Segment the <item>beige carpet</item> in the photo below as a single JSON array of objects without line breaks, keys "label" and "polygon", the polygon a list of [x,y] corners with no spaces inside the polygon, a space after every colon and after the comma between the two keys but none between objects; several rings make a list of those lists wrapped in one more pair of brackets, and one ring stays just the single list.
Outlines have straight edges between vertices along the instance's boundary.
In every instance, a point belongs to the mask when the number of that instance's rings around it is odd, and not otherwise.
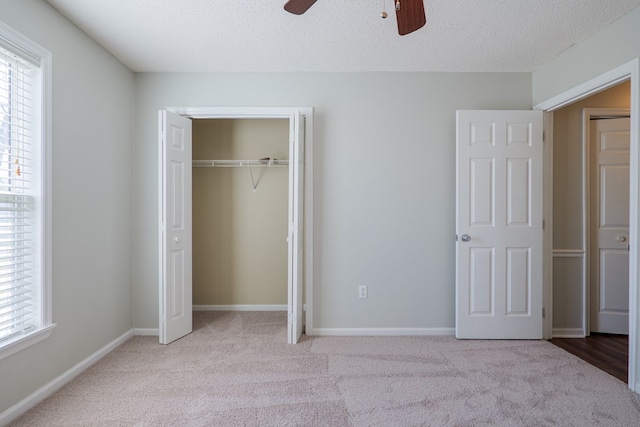
[{"label": "beige carpet", "polygon": [[299,345],[286,345],[286,315],[282,313],[194,313],[194,333],[168,346],[160,346],[155,337],[134,337],[56,393],[12,424],[16,426],[415,426],[640,426],[640,396],[633,393],[620,381],[545,341],[458,341],[452,337],[304,337]]}]

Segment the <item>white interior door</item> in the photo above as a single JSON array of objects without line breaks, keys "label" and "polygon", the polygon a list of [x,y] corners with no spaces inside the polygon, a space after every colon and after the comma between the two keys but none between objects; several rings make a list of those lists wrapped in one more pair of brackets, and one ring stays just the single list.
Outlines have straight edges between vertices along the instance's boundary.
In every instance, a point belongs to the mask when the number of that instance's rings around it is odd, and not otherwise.
[{"label": "white interior door", "polygon": [[303,307],[303,272],[304,224],[303,220],[304,194],[304,117],[297,111],[290,116],[289,173],[289,225],[288,248],[289,252],[288,261],[289,272],[288,277],[288,287],[289,291],[288,300],[288,342],[294,344],[298,342],[303,331],[303,322],[304,318]]},{"label": "white interior door", "polygon": [[629,118],[590,120],[590,157],[591,161],[590,186],[593,190],[590,205],[590,332],[596,332],[622,334],[629,334],[629,188],[630,122]]},{"label": "white interior door", "polygon": [[160,190],[159,194],[160,230],[160,325],[159,338],[161,344],[167,344],[192,332],[192,201],[192,125],[190,119],[165,111],[159,111],[160,157]]},{"label": "white interior door", "polygon": [[541,339],[543,332],[542,307],[543,211],[542,172],[543,168],[542,111],[471,111],[457,111],[457,126],[456,293],[456,338],[509,339]]}]

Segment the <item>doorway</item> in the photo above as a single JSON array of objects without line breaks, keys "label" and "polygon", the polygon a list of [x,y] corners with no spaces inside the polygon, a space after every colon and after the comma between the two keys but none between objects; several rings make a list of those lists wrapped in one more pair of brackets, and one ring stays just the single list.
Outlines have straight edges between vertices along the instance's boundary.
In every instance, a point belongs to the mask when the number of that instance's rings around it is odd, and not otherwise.
[{"label": "doorway", "polygon": [[[554,124],[560,118],[556,113],[565,107],[575,104],[627,81],[631,114],[630,151],[630,173],[629,188],[630,204],[629,208],[630,230],[629,237],[631,244],[629,248],[629,331],[628,344],[629,358],[628,368],[629,388],[637,392],[640,388],[640,384],[637,380],[638,355],[636,348],[638,337],[638,318],[637,309],[638,287],[638,247],[633,241],[637,241],[640,212],[638,201],[638,166],[640,162],[637,150],[640,145],[637,112],[640,105],[640,93],[638,82],[640,75],[640,60],[634,60],[542,103],[538,104],[536,108],[547,112],[545,123],[546,132],[548,136],[545,165],[547,165],[545,189],[547,205],[545,207],[547,226],[545,230],[545,244],[546,250],[545,275],[546,279],[545,306],[551,308],[545,318],[546,338],[562,336],[585,336],[588,330],[586,312],[582,307],[588,296],[573,289],[557,289],[554,285],[567,278],[569,282],[584,282],[584,277],[580,274],[573,278],[566,268],[559,267],[559,259],[567,258],[574,266],[573,271],[584,271],[581,266],[586,267],[586,254],[566,248],[554,247],[558,233],[566,238],[580,234],[580,226],[583,210],[573,217],[573,222],[557,231],[556,219],[558,214],[567,214],[556,206],[559,196],[554,190],[559,168],[555,148],[559,135],[556,134]],[[562,298],[569,300],[577,296],[578,304],[562,305]],[[570,315],[573,323],[565,323],[566,328],[558,328],[561,320],[566,320]],[[574,320],[582,314],[583,323]],[[573,249],[586,249],[583,245]]]},{"label": "doorway", "polygon": [[[610,125],[616,117],[628,116],[630,88],[628,81],[554,112],[554,322],[554,338],[552,342],[597,367],[627,381],[628,371],[628,338],[620,335],[595,334],[591,332],[607,332],[628,333],[628,250],[620,251],[621,247],[598,249],[598,238],[614,233],[619,238],[620,226],[627,224],[624,236],[628,236],[628,210],[629,206],[628,169],[622,171],[617,164],[614,172],[625,174],[615,186],[615,198],[608,198],[607,206],[618,207],[619,214],[614,227],[606,226],[613,218],[603,222],[600,217],[608,212],[600,205],[603,200],[601,184],[606,181],[599,171],[607,165],[597,165],[598,155],[596,136],[599,128]],[[614,289],[608,294],[599,291],[600,277],[608,277],[600,262],[611,256],[626,257],[622,271],[610,263],[610,278],[617,278],[617,285],[625,289]],[[630,137],[627,130],[622,137],[627,141],[619,141],[622,145],[614,148],[616,160],[629,147]],[[608,329],[602,323],[612,319],[616,323],[617,329]],[[580,175],[571,175],[573,165],[579,166]],[[579,146],[573,136],[577,129],[581,135]],[[583,190],[570,185],[573,177]],[[577,200],[569,196],[567,192],[580,195]],[[578,300],[581,304],[573,306],[572,302]],[[613,246],[621,246],[616,240]],[[625,158],[628,165],[628,150]],[[571,244],[576,245],[576,249],[572,250]],[[575,162],[580,158],[581,165]]]},{"label": "doorway", "polygon": [[589,309],[591,298],[589,282],[596,270],[590,268],[591,261],[596,260],[590,253],[591,244],[589,225],[595,218],[590,213],[590,204],[594,201],[595,183],[587,178],[593,167],[589,167],[589,144],[584,138],[589,130],[590,117],[605,117],[605,114],[622,115],[628,113],[630,88],[629,82],[627,81],[554,111],[553,115],[553,210],[552,214],[553,234],[553,321],[552,338],[575,338],[589,335]]},{"label": "doorway", "polygon": [[[312,208],[313,204],[312,183],[312,148],[313,110],[308,108],[175,108],[159,111],[160,162],[159,167],[160,270],[159,274],[160,330],[160,343],[167,344],[192,332],[192,214],[192,121],[196,119],[240,119],[244,118],[279,119],[288,119],[289,127],[288,159],[288,200],[287,243],[288,249],[287,342],[296,343],[302,334],[305,315],[303,308],[303,283],[306,287],[309,308],[312,294],[312,250],[313,241]],[[310,328],[312,316],[311,310],[307,310],[306,315]],[[253,160],[262,166],[262,159]],[[255,177],[252,186],[257,189]]]}]

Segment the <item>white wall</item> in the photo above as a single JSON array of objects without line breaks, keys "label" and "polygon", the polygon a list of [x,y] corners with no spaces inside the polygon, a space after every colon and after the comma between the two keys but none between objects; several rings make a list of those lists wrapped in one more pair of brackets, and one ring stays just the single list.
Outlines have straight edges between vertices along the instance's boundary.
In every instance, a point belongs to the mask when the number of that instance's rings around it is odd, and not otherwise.
[{"label": "white wall", "polygon": [[553,61],[541,67],[532,74],[533,97],[534,105],[545,101],[636,58],[640,57],[640,8],[637,8],[608,26],[585,41],[573,46]]},{"label": "white wall", "polygon": [[[136,139],[134,245],[134,324],[142,328],[158,328],[157,195],[157,110],[168,107],[207,106],[312,106],[314,110],[314,328],[453,328],[454,321],[455,109],[531,109],[531,82],[529,74],[441,73],[227,73],[167,74],[142,73],[136,75]],[[357,299],[357,287],[362,284],[369,285],[369,299]]]},{"label": "white wall", "polygon": [[131,277],[131,247],[133,102],[134,74],[42,0],[0,0],[0,20],[53,53],[53,320],[57,325],[50,339],[0,361],[0,413],[18,402],[132,328]]}]

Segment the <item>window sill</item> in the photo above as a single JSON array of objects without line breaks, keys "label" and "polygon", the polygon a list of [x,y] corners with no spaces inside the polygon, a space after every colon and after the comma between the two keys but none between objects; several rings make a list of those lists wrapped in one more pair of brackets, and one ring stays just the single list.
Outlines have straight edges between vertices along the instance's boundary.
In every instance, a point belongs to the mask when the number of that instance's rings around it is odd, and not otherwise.
[{"label": "window sill", "polygon": [[50,337],[53,330],[56,326],[56,324],[51,324],[22,336],[18,337],[3,344],[0,348],[0,360],[1,360],[40,342]]}]

